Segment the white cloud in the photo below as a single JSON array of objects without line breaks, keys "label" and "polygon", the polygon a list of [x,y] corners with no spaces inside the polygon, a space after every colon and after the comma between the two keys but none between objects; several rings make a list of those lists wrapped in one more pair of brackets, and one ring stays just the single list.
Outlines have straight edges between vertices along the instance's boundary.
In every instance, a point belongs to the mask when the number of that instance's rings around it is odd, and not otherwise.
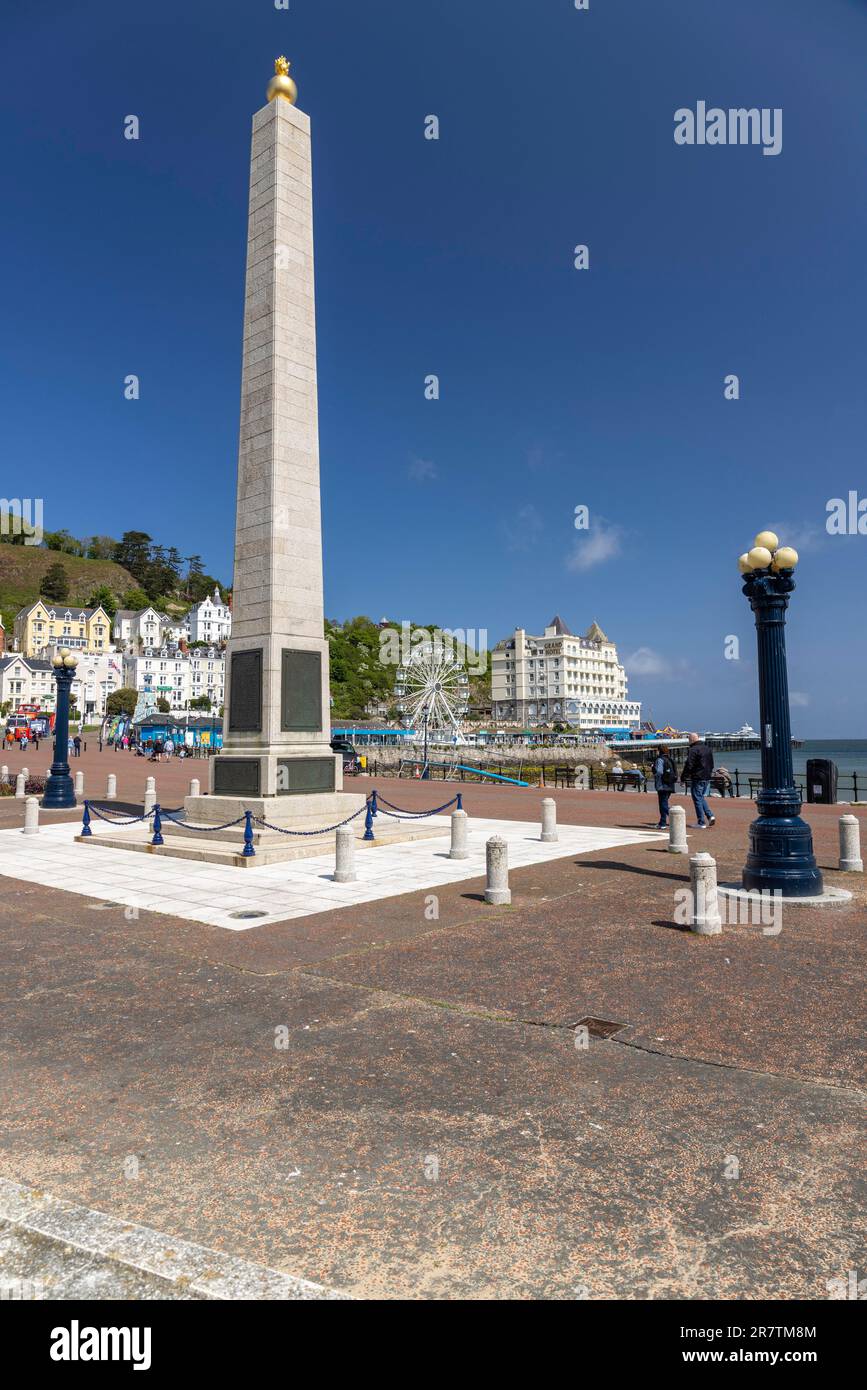
[{"label": "white cloud", "polygon": [[410,479],[420,484],[429,481],[434,481],[438,476],[435,464],[431,461],[413,457],[408,468],[408,475]]},{"label": "white cloud", "polygon": [[648,647],[640,647],[633,653],[624,657],[624,665],[629,675],[644,676],[666,676],[671,674],[671,665],[661,654]]},{"label": "white cloud", "polygon": [[766,529],[772,530],[780,539],[781,544],[791,546],[801,553],[816,550],[822,542],[824,535],[824,529],[808,522],[774,521]]},{"label": "white cloud", "polygon": [[811,699],[810,695],[804,692],[796,691],[790,691],[790,705],[797,708],[807,708],[811,703]]},{"label": "white cloud", "polygon": [[622,540],[622,528],[617,525],[608,523],[601,518],[591,519],[590,528],[585,532],[580,532],[566,561],[566,567],[571,571],[585,571],[595,566],[606,562],[620,553]]},{"label": "white cloud", "polygon": [[533,504],[529,503],[519,508],[513,521],[504,519],[500,523],[500,528],[506,547],[512,551],[528,551],[536,545],[544,528],[544,524],[541,515]]}]

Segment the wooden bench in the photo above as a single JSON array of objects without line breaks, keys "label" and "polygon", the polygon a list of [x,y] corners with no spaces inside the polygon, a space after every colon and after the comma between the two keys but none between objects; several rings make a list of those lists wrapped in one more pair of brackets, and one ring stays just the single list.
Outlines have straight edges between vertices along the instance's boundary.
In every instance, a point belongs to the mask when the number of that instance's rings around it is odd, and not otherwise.
[{"label": "wooden bench", "polygon": [[632,785],[637,791],[647,790],[647,784],[644,775],[638,771],[626,771],[619,774],[606,772],[606,789],[624,790]]}]

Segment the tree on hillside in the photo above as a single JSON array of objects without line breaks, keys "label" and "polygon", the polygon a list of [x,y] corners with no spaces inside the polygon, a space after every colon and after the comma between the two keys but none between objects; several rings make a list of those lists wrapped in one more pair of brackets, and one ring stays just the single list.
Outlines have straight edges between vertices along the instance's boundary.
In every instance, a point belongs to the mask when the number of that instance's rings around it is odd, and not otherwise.
[{"label": "tree on hillside", "polygon": [[174,548],[168,549],[159,545],[152,545],[150,559],[146,572],[141,580],[151,600],[154,601],[163,596],[168,596],[174,593],[179,584],[181,563],[179,554]]},{"label": "tree on hillside", "polygon": [[63,601],[68,597],[70,589],[69,578],[66,570],[62,564],[58,562],[49,567],[42,579],[40,586],[40,595],[45,598],[56,601]]},{"label": "tree on hillside", "polygon": [[149,605],[149,601],[147,593],[141,588],[131,588],[123,593],[121,600],[121,607],[129,610],[136,611],[142,610]]},{"label": "tree on hillside", "polygon": [[138,701],[138,691],[129,687],[122,687],[108,694],[106,701],[106,715],[111,716],[123,714],[131,716],[134,712]]},{"label": "tree on hillside", "polygon": [[109,585],[101,584],[95,589],[88,600],[88,606],[92,608],[102,607],[109,619],[113,621],[118,607],[117,600]]},{"label": "tree on hillside", "polygon": [[147,587],[146,580],[151,561],[152,538],[146,533],[137,531],[126,531],[115,546],[113,558],[115,562],[127,570],[142,587]]},{"label": "tree on hillside", "polygon": [[227,591],[214,576],[203,573],[198,573],[188,582],[188,600],[193,604],[200,602],[206,597],[213,594],[215,589],[219,589],[224,595]]},{"label": "tree on hillside", "polygon": [[71,535],[65,528],[54,532],[44,531],[43,538],[48,549],[76,556],[82,556],[84,550],[81,541]]},{"label": "tree on hillside", "polygon": [[204,577],[203,561],[201,555],[194,555],[186,558],[187,568],[184,593],[187,600],[192,602],[192,589],[194,584],[197,585],[200,578]]},{"label": "tree on hillside", "polygon": [[87,539],[85,543],[86,558],[97,560],[113,560],[117,544],[113,537],[102,535],[94,535]]}]

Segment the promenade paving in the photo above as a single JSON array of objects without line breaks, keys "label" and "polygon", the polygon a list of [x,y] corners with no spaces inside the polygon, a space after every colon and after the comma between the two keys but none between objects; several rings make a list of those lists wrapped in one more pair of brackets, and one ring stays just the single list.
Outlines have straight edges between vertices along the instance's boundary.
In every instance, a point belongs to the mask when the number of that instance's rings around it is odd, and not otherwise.
[{"label": "promenade paving", "polygon": [[[235,932],[159,912],[96,909],[84,894],[3,877],[0,1176],[65,1201],[358,1298],[825,1298],[829,1282],[865,1267],[863,1166],[865,1062],[861,1016],[867,895],[861,877],[835,873],[838,807],[805,807],[828,881],[853,890],[853,903],[836,909],[784,909],[782,931],[771,937],[758,925],[727,925],[719,937],[699,938],[676,925],[674,893],[687,882],[688,863],[650,836],[656,808],[650,795],[557,792],[559,822],[640,838],[515,868],[511,908],[485,906],[480,877],[449,881],[427,888]],[[738,877],[752,806],[727,800],[713,832],[690,831],[690,843],[715,853],[722,879]],[[543,792],[465,787],[470,817],[534,822]],[[440,803],[440,786],[389,782],[393,799],[411,808]],[[607,1039],[574,1031],[587,1015],[624,1026]],[[22,808],[0,802],[0,825],[14,826]]]}]

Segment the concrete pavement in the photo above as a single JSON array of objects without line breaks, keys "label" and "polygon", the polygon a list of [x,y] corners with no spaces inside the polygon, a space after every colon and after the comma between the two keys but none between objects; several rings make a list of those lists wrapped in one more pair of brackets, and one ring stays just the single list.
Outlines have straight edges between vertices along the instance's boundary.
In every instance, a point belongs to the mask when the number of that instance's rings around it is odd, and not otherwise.
[{"label": "concrete pavement", "polygon": [[[235,933],[145,912],[135,921],[58,890],[3,879],[0,1174],[65,1199],[362,1298],[825,1298],[828,1282],[865,1267],[862,1164],[865,1068],[860,1000],[867,901],[862,881],[835,873],[837,808],[809,807],[818,856],[830,879],[855,891],[852,905],[834,910],[787,909],[777,937],[747,924],[701,939],[674,924],[674,891],[686,883],[687,864],[655,841],[526,867],[512,874],[513,906],[486,907],[479,880],[442,884],[435,893],[416,893]],[[650,828],[652,798],[623,793],[557,793],[563,823]],[[720,802],[719,828],[690,837],[720,860],[720,878],[737,877],[753,807]],[[466,787],[469,814],[530,817],[543,793]],[[437,787],[390,781],[392,799],[410,808],[439,803]],[[607,1039],[574,1030],[588,1015],[624,1026]]]}]

